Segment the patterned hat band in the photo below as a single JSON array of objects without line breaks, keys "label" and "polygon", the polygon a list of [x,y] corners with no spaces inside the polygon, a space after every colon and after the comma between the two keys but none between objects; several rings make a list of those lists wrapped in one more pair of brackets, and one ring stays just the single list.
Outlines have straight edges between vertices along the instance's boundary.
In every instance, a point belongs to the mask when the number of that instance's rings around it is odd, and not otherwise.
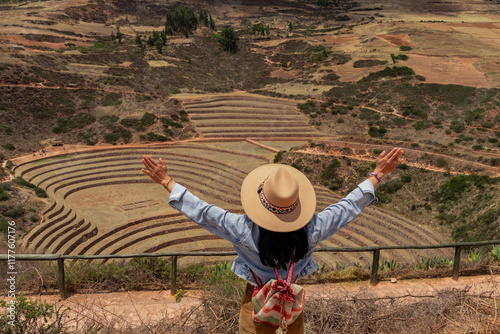
[{"label": "patterned hat band", "polygon": [[298,197],[297,199],[292,205],[285,207],[280,207],[276,206],[269,202],[264,193],[262,190],[265,182],[268,179],[266,178],[260,185],[257,191],[259,195],[260,200],[263,206],[269,211],[276,214],[287,214],[291,212],[297,207],[299,201]]}]

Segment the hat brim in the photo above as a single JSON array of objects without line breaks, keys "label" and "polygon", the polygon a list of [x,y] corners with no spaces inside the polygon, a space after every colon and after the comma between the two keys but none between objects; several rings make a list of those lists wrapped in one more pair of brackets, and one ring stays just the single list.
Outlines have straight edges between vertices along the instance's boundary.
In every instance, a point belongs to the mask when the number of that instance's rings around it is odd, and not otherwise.
[{"label": "hat brim", "polygon": [[[296,169],[287,165],[279,164],[268,164],[256,168],[246,176],[242,184],[241,191],[241,200],[244,211],[253,222],[262,227],[268,230],[276,232],[289,232],[297,230],[306,225],[312,217],[316,209],[316,195],[313,187],[310,181],[303,173]],[[292,212],[285,214],[279,214],[273,213],[264,207],[259,199],[258,189],[260,185],[277,167],[283,167],[295,178],[299,186],[299,200],[297,206]]]}]

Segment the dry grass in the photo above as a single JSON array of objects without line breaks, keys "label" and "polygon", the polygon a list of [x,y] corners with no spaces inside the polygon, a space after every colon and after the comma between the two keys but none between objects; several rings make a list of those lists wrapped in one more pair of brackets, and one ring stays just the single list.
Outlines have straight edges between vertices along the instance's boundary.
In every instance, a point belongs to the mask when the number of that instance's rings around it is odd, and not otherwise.
[{"label": "dry grass", "polygon": [[443,291],[432,297],[417,297],[409,296],[401,298],[373,298],[368,295],[359,295],[353,298],[334,297],[336,298],[309,300],[305,317],[312,333],[470,333],[500,333],[500,322],[498,317],[498,285],[489,293],[478,295],[472,295],[468,289]]},{"label": "dry grass", "polygon": [[[470,287],[440,290],[436,289],[430,292],[405,291],[400,294],[380,293],[368,289],[352,290],[339,287],[332,290],[326,288],[318,293],[318,287],[310,287],[305,312],[306,333],[492,333],[500,333],[500,316],[498,311],[499,305],[500,287],[498,281],[493,280],[481,283],[480,289]],[[197,266],[191,268],[190,277],[185,272],[179,275],[181,279],[179,286],[184,288],[195,281],[201,285],[204,292],[201,300],[174,317],[170,314],[155,318],[142,316],[138,310],[140,306],[135,306],[135,313],[126,317],[115,310],[98,303],[72,305],[68,310],[64,307],[57,311],[61,323],[74,333],[156,333],[160,334],[199,333],[237,333],[238,317],[244,282],[231,273],[227,263],[220,263],[211,267]],[[36,285],[42,283],[55,289],[55,273],[42,272],[42,268],[35,268],[31,262],[24,270],[35,273],[31,280],[20,280],[19,290],[27,292],[30,282],[34,283],[32,292],[36,292]],[[135,281],[163,283],[169,282],[167,276],[155,281],[149,274],[144,272],[141,277],[135,277]],[[383,281],[388,277],[402,277],[409,273],[404,270],[387,272],[383,270],[379,276]],[[322,273],[310,276],[316,283],[333,279],[327,275]],[[466,272],[482,270],[484,266],[479,264],[475,270],[470,264],[464,268]],[[423,271],[413,270],[413,278],[423,275]],[[113,282],[98,282],[95,286],[102,287]],[[491,275],[498,274],[498,267],[492,266]],[[123,288],[119,282],[115,282],[114,290]],[[440,275],[436,271],[430,270],[427,274]],[[151,263],[139,263],[145,267]],[[130,320],[138,317],[139,322]],[[165,284],[161,289],[169,289]],[[39,289],[37,293],[47,293]]]},{"label": "dry grass", "polygon": [[[334,297],[308,299],[305,311],[305,333],[492,333],[500,333],[500,318],[498,310],[499,286],[494,284],[489,291],[476,296],[467,288],[456,290],[446,290],[431,296],[412,296],[375,298],[367,292],[352,296],[337,293]],[[236,333],[238,326],[238,315],[241,296],[241,290],[232,286],[229,290],[220,285],[214,285],[209,290],[201,304],[173,319],[164,318],[155,322],[149,322],[145,319],[141,319],[143,325],[133,326],[124,319],[104,310],[98,314],[81,313],[73,320],[79,324],[77,333],[156,333],[160,334],[199,333]]]}]

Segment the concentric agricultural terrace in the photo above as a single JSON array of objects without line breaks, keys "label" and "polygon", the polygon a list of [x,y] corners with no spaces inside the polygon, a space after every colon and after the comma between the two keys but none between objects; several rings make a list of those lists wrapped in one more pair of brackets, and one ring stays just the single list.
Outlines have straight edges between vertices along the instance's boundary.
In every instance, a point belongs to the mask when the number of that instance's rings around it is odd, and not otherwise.
[{"label": "concentric agricultural terrace", "polygon": [[[155,158],[162,157],[167,163],[174,178],[204,200],[237,213],[242,213],[239,192],[240,186],[247,173],[257,166],[271,162],[275,153],[243,138],[266,139],[265,145],[283,149],[302,144],[317,134],[294,108],[294,104],[286,100],[269,99],[266,105],[266,98],[246,96],[242,99],[235,94],[184,101],[185,109],[207,141],[174,143],[150,146],[84,152],[25,163],[15,167],[15,174],[45,190],[54,203],[43,213],[44,218],[41,224],[28,233],[22,244],[29,252],[91,255],[98,254],[123,254],[180,251],[217,251],[232,250],[230,243],[211,234],[190,221],[168,205],[168,193],[141,172],[141,158],[145,153]],[[379,245],[436,244],[444,242],[436,233],[405,218],[371,206],[359,217],[320,246],[351,247]],[[337,263],[369,263],[371,255],[362,253],[317,253],[316,260],[333,267]],[[382,257],[414,262],[418,256],[451,256],[447,250],[417,251],[383,251]],[[325,188],[316,187],[318,211],[341,198]],[[192,258],[183,261],[200,261]],[[280,137],[281,141],[268,137]]]}]

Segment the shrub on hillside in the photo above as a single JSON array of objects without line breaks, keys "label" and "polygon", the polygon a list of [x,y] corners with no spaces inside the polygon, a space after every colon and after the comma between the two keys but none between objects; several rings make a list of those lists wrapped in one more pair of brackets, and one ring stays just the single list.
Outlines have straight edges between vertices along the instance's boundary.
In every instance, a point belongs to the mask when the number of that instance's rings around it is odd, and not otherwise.
[{"label": "shrub on hillside", "polygon": [[4,183],[0,184],[0,201],[5,201],[9,199],[10,197],[9,192],[12,191],[11,185],[7,183]]},{"label": "shrub on hillside", "polygon": [[416,96],[411,97],[407,97],[404,101],[400,103],[400,109],[402,112],[403,116],[407,116],[414,117],[421,119],[428,119],[428,113],[431,109],[429,105],[424,101]]},{"label": "shrub on hillside", "polygon": [[429,95],[432,99],[440,101],[445,104],[451,105],[455,107],[470,105],[472,100],[474,96],[477,91],[477,88],[458,85],[452,84],[443,85],[437,84],[427,84],[421,87],[424,93]]},{"label": "shrub on hillside", "polygon": [[339,80],[340,78],[341,77],[334,73],[330,73],[322,77],[322,80],[326,83],[332,83]]},{"label": "shrub on hillside", "polygon": [[301,112],[308,115],[314,113],[315,113],[319,110],[317,110],[316,102],[312,101],[313,100],[308,100],[308,101],[302,104],[298,104],[297,106]]},{"label": "shrub on hillside", "polygon": [[433,201],[445,209],[456,203],[471,187],[482,188],[488,185],[492,185],[500,182],[500,178],[493,178],[486,176],[482,176],[475,174],[469,175],[458,175],[451,178],[440,187],[431,197]]},{"label": "shrub on hillside", "polygon": [[388,194],[392,194],[396,192],[402,188],[403,187],[403,183],[399,180],[393,180],[381,184],[377,187],[377,191],[380,192],[382,192]]},{"label": "shrub on hillside", "polygon": [[117,140],[118,141],[121,137],[124,143],[128,143],[132,137],[132,135],[131,131],[120,126],[119,126],[112,124],[107,128],[112,132],[105,133],[104,138],[105,142],[112,144],[116,144]]},{"label": "shrub on hillside", "polygon": [[469,220],[461,219],[461,224],[454,229],[452,233],[453,238],[458,241],[468,241],[491,240],[498,240],[500,237],[500,231],[497,222],[500,217],[500,208],[494,209],[494,208],[487,211],[474,220]]},{"label": "shrub on hillside", "polygon": [[381,117],[379,113],[370,109],[365,108],[361,108],[360,111],[359,119],[361,120],[365,120],[372,121],[380,120]]},{"label": "shrub on hillside", "polygon": [[222,31],[218,38],[219,43],[222,49],[231,53],[236,53],[238,50],[238,45],[239,37],[238,33],[234,31],[231,27],[225,27]]},{"label": "shrub on hillside", "polygon": [[358,60],[353,63],[353,67],[356,68],[372,67],[373,66],[384,65],[388,63],[388,61],[387,60],[369,59],[366,59],[362,60]]},{"label": "shrub on hillside", "polygon": [[71,131],[75,129],[82,129],[86,126],[93,124],[96,120],[96,117],[88,113],[84,112],[80,112],[74,116],[67,118],[58,118],[56,127],[53,128],[53,132],[57,134],[66,133]]},{"label": "shrub on hillside", "polygon": [[120,124],[126,127],[132,128],[140,132],[144,131],[150,126],[157,122],[155,121],[158,119],[156,115],[149,113],[146,112],[142,117],[141,119],[131,118],[125,118],[120,121]]},{"label": "shrub on hillside", "polygon": [[2,144],[2,147],[8,150],[13,151],[15,150],[15,146],[11,143],[5,143],[7,144]]},{"label": "shrub on hillside", "polygon": [[20,206],[12,207],[14,206],[6,205],[1,205],[0,210],[1,214],[5,216],[10,218],[15,219],[22,217],[26,212],[24,208]]},{"label": "shrub on hillside", "polygon": [[340,177],[336,169],[341,166],[341,162],[337,159],[333,159],[328,165],[324,167],[323,171],[320,173],[320,177],[324,185],[329,187],[329,189],[334,191],[339,189],[343,185],[344,179]]},{"label": "shrub on hillside", "polygon": [[383,136],[387,133],[387,129],[383,128],[385,127],[380,127],[380,128],[375,126],[371,126],[368,131],[368,133],[371,137],[378,138],[385,137]]},{"label": "shrub on hillside", "polygon": [[17,177],[15,180],[16,183],[22,186],[30,188],[34,190],[36,195],[39,197],[43,198],[47,198],[48,197],[46,193],[43,189],[39,188],[35,185],[27,181],[20,177]]},{"label": "shrub on hillside", "polygon": [[66,333],[68,329],[63,321],[64,311],[62,307],[56,308],[52,305],[48,303],[28,300],[24,295],[16,295],[15,300],[15,320],[9,317],[10,313],[8,301],[0,301],[3,311],[1,314],[0,331],[7,334],[26,333],[43,333],[47,334]]},{"label": "shrub on hillside", "polygon": [[397,77],[403,77],[410,76],[415,74],[414,70],[408,67],[404,66],[396,66],[392,67],[387,67],[383,70],[371,73],[360,80],[360,82],[367,82],[380,79],[381,78],[390,77],[394,78]]},{"label": "shrub on hillside", "polygon": [[431,122],[426,120],[422,121],[418,121],[413,124],[414,128],[418,131],[430,128],[431,126]]},{"label": "shrub on hillside", "polygon": [[121,94],[112,92],[112,93],[107,94],[101,103],[104,106],[114,106],[122,104],[121,98]]}]

